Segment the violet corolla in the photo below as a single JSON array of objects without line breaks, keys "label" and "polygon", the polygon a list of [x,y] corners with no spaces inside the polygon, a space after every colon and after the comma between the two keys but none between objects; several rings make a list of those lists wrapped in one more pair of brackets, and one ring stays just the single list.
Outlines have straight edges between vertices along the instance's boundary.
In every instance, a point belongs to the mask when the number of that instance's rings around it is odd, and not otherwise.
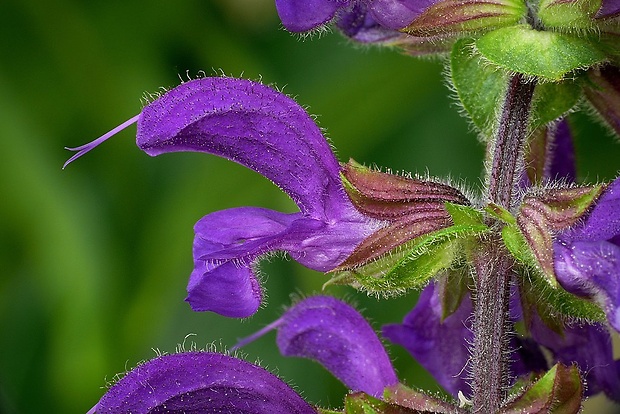
[{"label": "violet corolla", "polygon": [[269,372],[262,368],[237,358],[217,353],[195,351],[176,354],[164,355],[149,361],[128,372],[122,379],[112,386],[88,414],[114,414],[127,413],[138,414],[171,413],[216,413],[267,414],[316,414],[317,410],[307,403],[287,384]]},{"label": "violet corolla", "polygon": [[[218,77],[195,79],[174,88],[146,106],[139,115],[120,127],[137,121],[137,145],[151,156],[172,152],[189,151],[209,153],[229,159],[250,168],[268,178],[290,196],[299,207],[300,212],[287,214],[257,207],[240,207],[212,213],[199,220],[194,229],[194,269],[190,277],[187,300],[194,310],[215,312],[229,317],[248,317],[260,307],[262,294],[255,272],[258,259],[269,252],[284,251],[304,266],[321,271],[331,270],[344,261],[359,243],[383,225],[381,221],[362,214],[356,210],[344,190],[340,178],[340,167],[328,143],[311,117],[294,101],[285,95],[259,83],[240,79]],[[82,155],[117,132],[117,128],[94,142],[72,150],[80,151],[69,162]]]},{"label": "violet corolla", "polygon": [[554,259],[556,276],[560,284],[567,290],[575,294],[593,299],[604,309],[609,323],[615,330],[620,331],[620,178],[616,178],[606,189],[583,222],[559,234],[554,244]]},{"label": "violet corolla", "polygon": [[256,334],[239,342],[236,347],[244,346],[270,330],[277,329],[277,345],[283,355],[313,359],[320,363],[351,390],[364,392],[375,397],[381,397],[385,388],[399,383],[386,351],[371,326],[353,307],[335,298],[327,296],[312,296],[297,303],[285,312],[283,316]]}]

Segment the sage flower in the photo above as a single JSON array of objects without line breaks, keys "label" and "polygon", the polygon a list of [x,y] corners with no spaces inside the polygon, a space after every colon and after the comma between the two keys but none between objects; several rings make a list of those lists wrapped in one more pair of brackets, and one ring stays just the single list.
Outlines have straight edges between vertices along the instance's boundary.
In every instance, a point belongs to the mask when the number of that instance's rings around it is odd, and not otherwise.
[{"label": "sage flower", "polygon": [[196,79],[174,88],[146,106],[139,115],[92,143],[73,149],[79,151],[68,163],[89,151],[122,128],[137,121],[137,146],[151,156],[172,152],[188,151],[209,153],[237,162],[265,176],[291,197],[301,211],[294,213],[283,213],[257,207],[241,207],[215,212],[200,219],[194,227],[195,237],[193,247],[194,269],[189,279],[187,300],[195,311],[211,311],[230,317],[248,317],[260,307],[262,294],[255,271],[259,258],[273,251],[283,251],[306,267],[323,272],[333,269],[345,260],[359,243],[384,225],[382,221],[363,214],[356,210],[344,190],[340,177],[340,166],[327,141],[311,117],[293,100],[269,87],[248,80],[220,77]]}]

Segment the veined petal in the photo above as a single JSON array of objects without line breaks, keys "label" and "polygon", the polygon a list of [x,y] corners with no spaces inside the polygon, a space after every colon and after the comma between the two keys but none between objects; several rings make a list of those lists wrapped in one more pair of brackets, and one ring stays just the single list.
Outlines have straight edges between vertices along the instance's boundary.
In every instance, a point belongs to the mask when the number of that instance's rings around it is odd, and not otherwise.
[{"label": "veined petal", "polygon": [[620,236],[620,177],[614,180],[605,190],[596,203],[584,224],[568,231],[568,233],[563,235],[564,239],[587,241],[609,240]]},{"label": "veined petal", "polygon": [[351,0],[275,0],[276,8],[279,16],[285,28],[290,31],[295,32],[303,32],[308,31],[328,23],[341,8],[348,6]]},{"label": "veined petal", "polygon": [[129,413],[135,414],[176,413],[216,413],[231,412],[245,414],[317,414],[316,410],[307,403],[285,383],[269,372],[245,361],[221,354],[204,352],[189,352],[158,357],[132,370],[109,390],[101,399],[95,408],[97,414],[108,414]]},{"label": "veined petal", "polygon": [[144,108],[138,120],[137,145],[151,156],[169,152],[192,151],[209,153],[229,159],[250,168],[268,178],[286,192],[300,208],[303,213],[315,218],[336,217],[343,212],[343,205],[348,203],[339,178],[339,165],[329,145],[312,119],[294,100],[264,85],[246,80],[220,77],[196,79],[185,83],[169,91]]},{"label": "veined petal", "polygon": [[309,268],[321,271],[331,270],[343,261],[363,239],[376,229],[364,219],[357,221],[338,221],[329,223],[306,217],[299,213],[286,214],[262,208],[242,207],[212,213],[204,217],[195,225],[194,254],[194,270],[190,278],[187,300],[195,311],[211,311],[230,317],[247,317],[257,311],[261,300],[261,290],[253,269],[261,255],[274,251],[286,251],[297,261]]}]

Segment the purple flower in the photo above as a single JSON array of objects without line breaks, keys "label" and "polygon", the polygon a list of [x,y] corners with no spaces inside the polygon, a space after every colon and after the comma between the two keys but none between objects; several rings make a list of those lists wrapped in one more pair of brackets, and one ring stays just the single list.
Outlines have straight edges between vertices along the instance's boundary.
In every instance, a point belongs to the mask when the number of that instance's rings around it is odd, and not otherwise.
[{"label": "purple flower", "polygon": [[620,360],[614,361],[611,338],[607,329],[602,324],[575,324],[565,327],[562,336],[548,329],[538,317],[531,324],[531,333],[536,342],[551,351],[555,360],[566,365],[576,363],[584,376],[586,387],[586,396],[594,395],[603,392],[611,399],[620,403]]},{"label": "purple flower", "polygon": [[[193,250],[195,266],[189,280],[187,300],[195,311],[212,311],[229,317],[247,317],[256,312],[261,302],[262,292],[254,272],[258,259],[269,252],[284,251],[301,264],[318,271],[329,271],[344,261],[359,243],[383,225],[381,221],[363,215],[354,208],[343,188],[340,178],[340,166],[325,138],[310,116],[292,99],[266,86],[246,80],[222,77],[196,79],[174,88],[146,106],[140,114],[121,126],[138,121],[137,145],[151,156],[172,152],[189,151],[209,153],[232,160],[265,176],[287,193],[299,207],[300,212],[287,214],[256,207],[244,207],[215,212],[204,217],[196,224]],[[68,163],[87,152],[115,133],[120,127],[90,144],[74,149],[78,152]]]},{"label": "purple flower", "polygon": [[572,227],[558,235],[554,245],[554,259],[556,276],[560,284],[571,293],[594,299],[603,309],[611,326],[620,332],[620,178],[616,178],[607,188],[597,201],[591,211],[579,225]]},{"label": "purple flower", "polygon": [[[393,342],[406,348],[423,367],[429,371],[442,387],[456,397],[459,391],[467,396],[470,392],[467,367],[469,356],[468,348],[473,338],[470,330],[472,307],[471,299],[465,297],[457,311],[443,320],[439,292],[436,285],[432,284],[423,290],[415,307],[404,319],[403,323],[383,326],[383,335]],[[563,334],[556,333],[543,324],[537,316],[531,324],[529,337],[516,335],[511,338],[511,355],[510,376],[514,379],[533,373],[540,374],[559,361],[566,365],[577,364],[587,384],[586,396],[604,392],[611,400],[620,401],[620,361],[614,361],[609,333],[599,324],[572,325],[565,327]],[[511,318],[515,323],[522,319],[518,295],[514,292],[511,304]],[[543,347],[551,352],[551,359],[547,361],[542,351]]]},{"label": "purple flower", "polygon": [[425,0],[423,5],[420,1],[406,0],[372,0],[368,1],[354,0],[276,0],[276,7],[281,20],[286,29],[293,32],[305,32],[325,25],[335,18],[340,28],[347,34],[348,22],[352,22],[351,13],[366,17],[364,25],[369,26],[378,25],[385,29],[393,31],[406,27],[420,12],[435,0]]},{"label": "purple flower", "polygon": [[456,397],[459,391],[467,395],[471,394],[470,386],[467,380],[467,371],[466,367],[469,357],[469,352],[467,344],[472,342],[473,335],[470,329],[472,308],[470,299],[466,297],[457,311],[442,321],[442,306],[435,284],[431,284],[422,291],[414,309],[404,317],[403,324],[395,324],[385,325],[382,330],[382,335],[394,343],[404,346],[414,358],[433,376],[444,389]]},{"label": "purple flower", "polygon": [[89,414],[114,414],[129,413],[133,414],[178,413],[218,413],[229,412],[251,414],[316,414],[317,410],[304,401],[295,391],[277,377],[262,368],[242,360],[225,355],[207,352],[188,352],[161,356],[145,363],[132,370],[113,386],[89,412]]},{"label": "purple flower", "polygon": [[362,391],[380,399],[385,388],[397,384],[398,380],[386,351],[371,326],[354,308],[335,298],[324,296],[314,296],[303,300],[292,307],[279,319],[257,333],[237,344],[236,348],[245,345],[273,329],[278,329],[277,344],[283,355],[313,359],[320,363],[350,389],[354,391]]}]

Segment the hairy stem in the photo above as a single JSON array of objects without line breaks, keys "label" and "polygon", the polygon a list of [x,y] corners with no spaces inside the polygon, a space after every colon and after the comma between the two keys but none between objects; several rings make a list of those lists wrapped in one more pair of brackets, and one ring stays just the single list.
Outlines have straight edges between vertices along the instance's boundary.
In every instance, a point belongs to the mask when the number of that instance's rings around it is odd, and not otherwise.
[{"label": "hairy stem", "polygon": [[490,149],[492,155],[490,169],[488,173],[488,201],[492,202],[509,209],[513,200],[513,196],[523,168],[522,160],[527,131],[531,102],[536,82],[526,82],[521,74],[517,74],[511,78],[500,117],[496,138]]},{"label": "hairy stem", "polygon": [[[513,262],[498,235],[484,241],[474,260],[476,275],[476,286],[473,331],[474,341],[472,348],[473,402],[473,412],[487,414],[497,413],[505,396],[508,381],[509,339],[510,325],[509,312],[510,283],[513,272]],[[487,182],[488,186],[488,201],[509,209],[514,201],[513,197],[522,173],[523,164],[522,160],[526,139],[531,103],[535,86],[534,82],[526,82],[522,75],[515,75],[510,80],[501,114],[496,138],[490,149],[491,159]]]}]

